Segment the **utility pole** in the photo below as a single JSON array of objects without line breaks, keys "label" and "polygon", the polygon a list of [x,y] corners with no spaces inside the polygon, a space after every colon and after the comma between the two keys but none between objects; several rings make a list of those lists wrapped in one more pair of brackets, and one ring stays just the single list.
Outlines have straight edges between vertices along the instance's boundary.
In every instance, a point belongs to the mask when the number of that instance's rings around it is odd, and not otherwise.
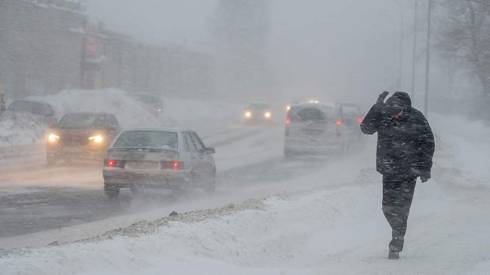
[{"label": "utility pole", "polygon": [[417,29],[418,9],[418,0],[414,0],[414,8],[413,29],[413,49],[412,58],[413,56],[412,65],[412,69],[411,90],[411,96],[413,100],[415,97],[416,80],[417,50],[417,40],[418,36]]},{"label": "utility pole", "polygon": [[431,42],[432,22],[432,18],[433,0],[428,0],[428,6],[427,27],[427,31],[426,52],[426,69],[425,90],[424,111],[424,115],[428,116],[429,106],[429,101],[430,79],[430,66]]}]

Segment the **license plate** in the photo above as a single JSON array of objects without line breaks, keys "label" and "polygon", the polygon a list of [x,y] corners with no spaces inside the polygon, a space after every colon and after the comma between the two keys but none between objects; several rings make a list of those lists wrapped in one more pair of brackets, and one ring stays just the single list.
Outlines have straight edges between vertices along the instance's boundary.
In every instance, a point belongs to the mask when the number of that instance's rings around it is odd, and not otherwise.
[{"label": "license plate", "polygon": [[157,162],[143,161],[139,161],[141,162],[127,162],[126,164],[126,168],[130,169],[141,170],[153,170],[158,169],[160,168],[160,164]]}]

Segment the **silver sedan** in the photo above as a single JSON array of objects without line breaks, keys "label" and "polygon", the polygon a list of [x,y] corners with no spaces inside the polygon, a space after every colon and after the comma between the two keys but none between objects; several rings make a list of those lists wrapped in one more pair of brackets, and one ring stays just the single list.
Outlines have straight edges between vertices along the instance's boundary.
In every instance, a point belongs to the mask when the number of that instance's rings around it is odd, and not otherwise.
[{"label": "silver sedan", "polygon": [[136,129],[123,131],[116,139],[108,151],[103,170],[105,193],[108,198],[117,198],[120,188],[130,188],[133,193],[152,187],[166,188],[176,192],[197,188],[201,188],[208,192],[214,192],[215,186],[216,167],[213,155],[216,149],[206,147],[199,136],[192,130],[158,129]]}]

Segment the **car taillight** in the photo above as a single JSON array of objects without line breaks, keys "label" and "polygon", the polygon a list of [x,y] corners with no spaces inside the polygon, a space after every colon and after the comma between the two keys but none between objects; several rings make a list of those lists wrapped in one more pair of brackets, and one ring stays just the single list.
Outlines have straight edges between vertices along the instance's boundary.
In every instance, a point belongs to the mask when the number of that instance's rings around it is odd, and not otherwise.
[{"label": "car taillight", "polygon": [[342,126],[343,125],[343,121],[339,119],[337,120],[336,121],[336,126]]},{"label": "car taillight", "polygon": [[184,169],[184,163],[181,161],[162,161],[161,164],[161,168],[165,170],[180,170]]},{"label": "car taillight", "polygon": [[363,124],[362,123],[364,119],[363,117],[358,117],[357,121],[359,124]]},{"label": "car taillight", "polygon": [[105,160],[104,165],[109,168],[124,168],[124,166],[125,162],[120,160],[116,160],[108,159],[109,160]]},{"label": "car taillight", "polygon": [[290,112],[288,112],[286,116],[285,124],[288,126],[290,125],[292,121],[291,118]]}]

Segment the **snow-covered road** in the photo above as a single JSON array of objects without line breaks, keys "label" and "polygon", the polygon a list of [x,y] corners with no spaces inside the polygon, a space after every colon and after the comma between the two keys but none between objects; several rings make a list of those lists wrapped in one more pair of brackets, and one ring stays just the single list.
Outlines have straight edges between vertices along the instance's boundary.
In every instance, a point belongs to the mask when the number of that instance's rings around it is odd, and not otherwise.
[{"label": "snow-covered road", "polygon": [[[149,204],[134,200],[127,194],[116,204],[107,200],[102,191],[103,184],[100,165],[82,165],[51,168],[44,167],[44,163],[40,163],[37,167],[26,169],[16,168],[12,170],[4,170],[0,176],[0,230],[0,238],[10,237],[64,227],[102,219],[117,215],[147,211],[155,207],[175,203],[176,198],[163,194],[151,199],[153,203]],[[266,136],[270,139],[277,139],[278,130],[274,128],[234,128],[214,134],[208,133],[205,140],[212,146],[217,146],[218,151],[224,152],[217,154],[217,161],[220,168],[220,174],[231,178],[239,171],[225,172],[230,169],[230,157],[225,150],[236,150],[235,158],[232,162],[236,168],[249,163],[244,157],[250,153],[243,149],[251,143]],[[260,160],[268,157],[272,159],[276,155],[262,154]],[[139,198],[145,200],[149,198]]]},{"label": "snow-covered road", "polygon": [[[412,211],[406,248],[401,261],[394,262],[386,260],[386,246],[391,234],[380,210],[381,195],[379,177],[370,169],[361,169],[364,157],[352,156],[341,161],[320,165],[321,169],[312,169],[307,173],[283,181],[278,185],[271,184],[269,189],[257,186],[238,189],[250,196],[253,192],[245,192],[254,188],[256,198],[214,208],[189,211],[174,217],[145,217],[141,215],[138,223],[106,232],[83,241],[30,250],[12,252],[0,259],[0,265],[4,274],[238,274],[488,274],[490,259],[487,252],[490,245],[488,213],[490,204],[487,198],[490,190],[483,186],[469,188],[446,184],[436,180],[418,186]],[[350,172],[339,170],[347,163],[356,163]],[[230,195],[233,202],[245,196]]]}]

